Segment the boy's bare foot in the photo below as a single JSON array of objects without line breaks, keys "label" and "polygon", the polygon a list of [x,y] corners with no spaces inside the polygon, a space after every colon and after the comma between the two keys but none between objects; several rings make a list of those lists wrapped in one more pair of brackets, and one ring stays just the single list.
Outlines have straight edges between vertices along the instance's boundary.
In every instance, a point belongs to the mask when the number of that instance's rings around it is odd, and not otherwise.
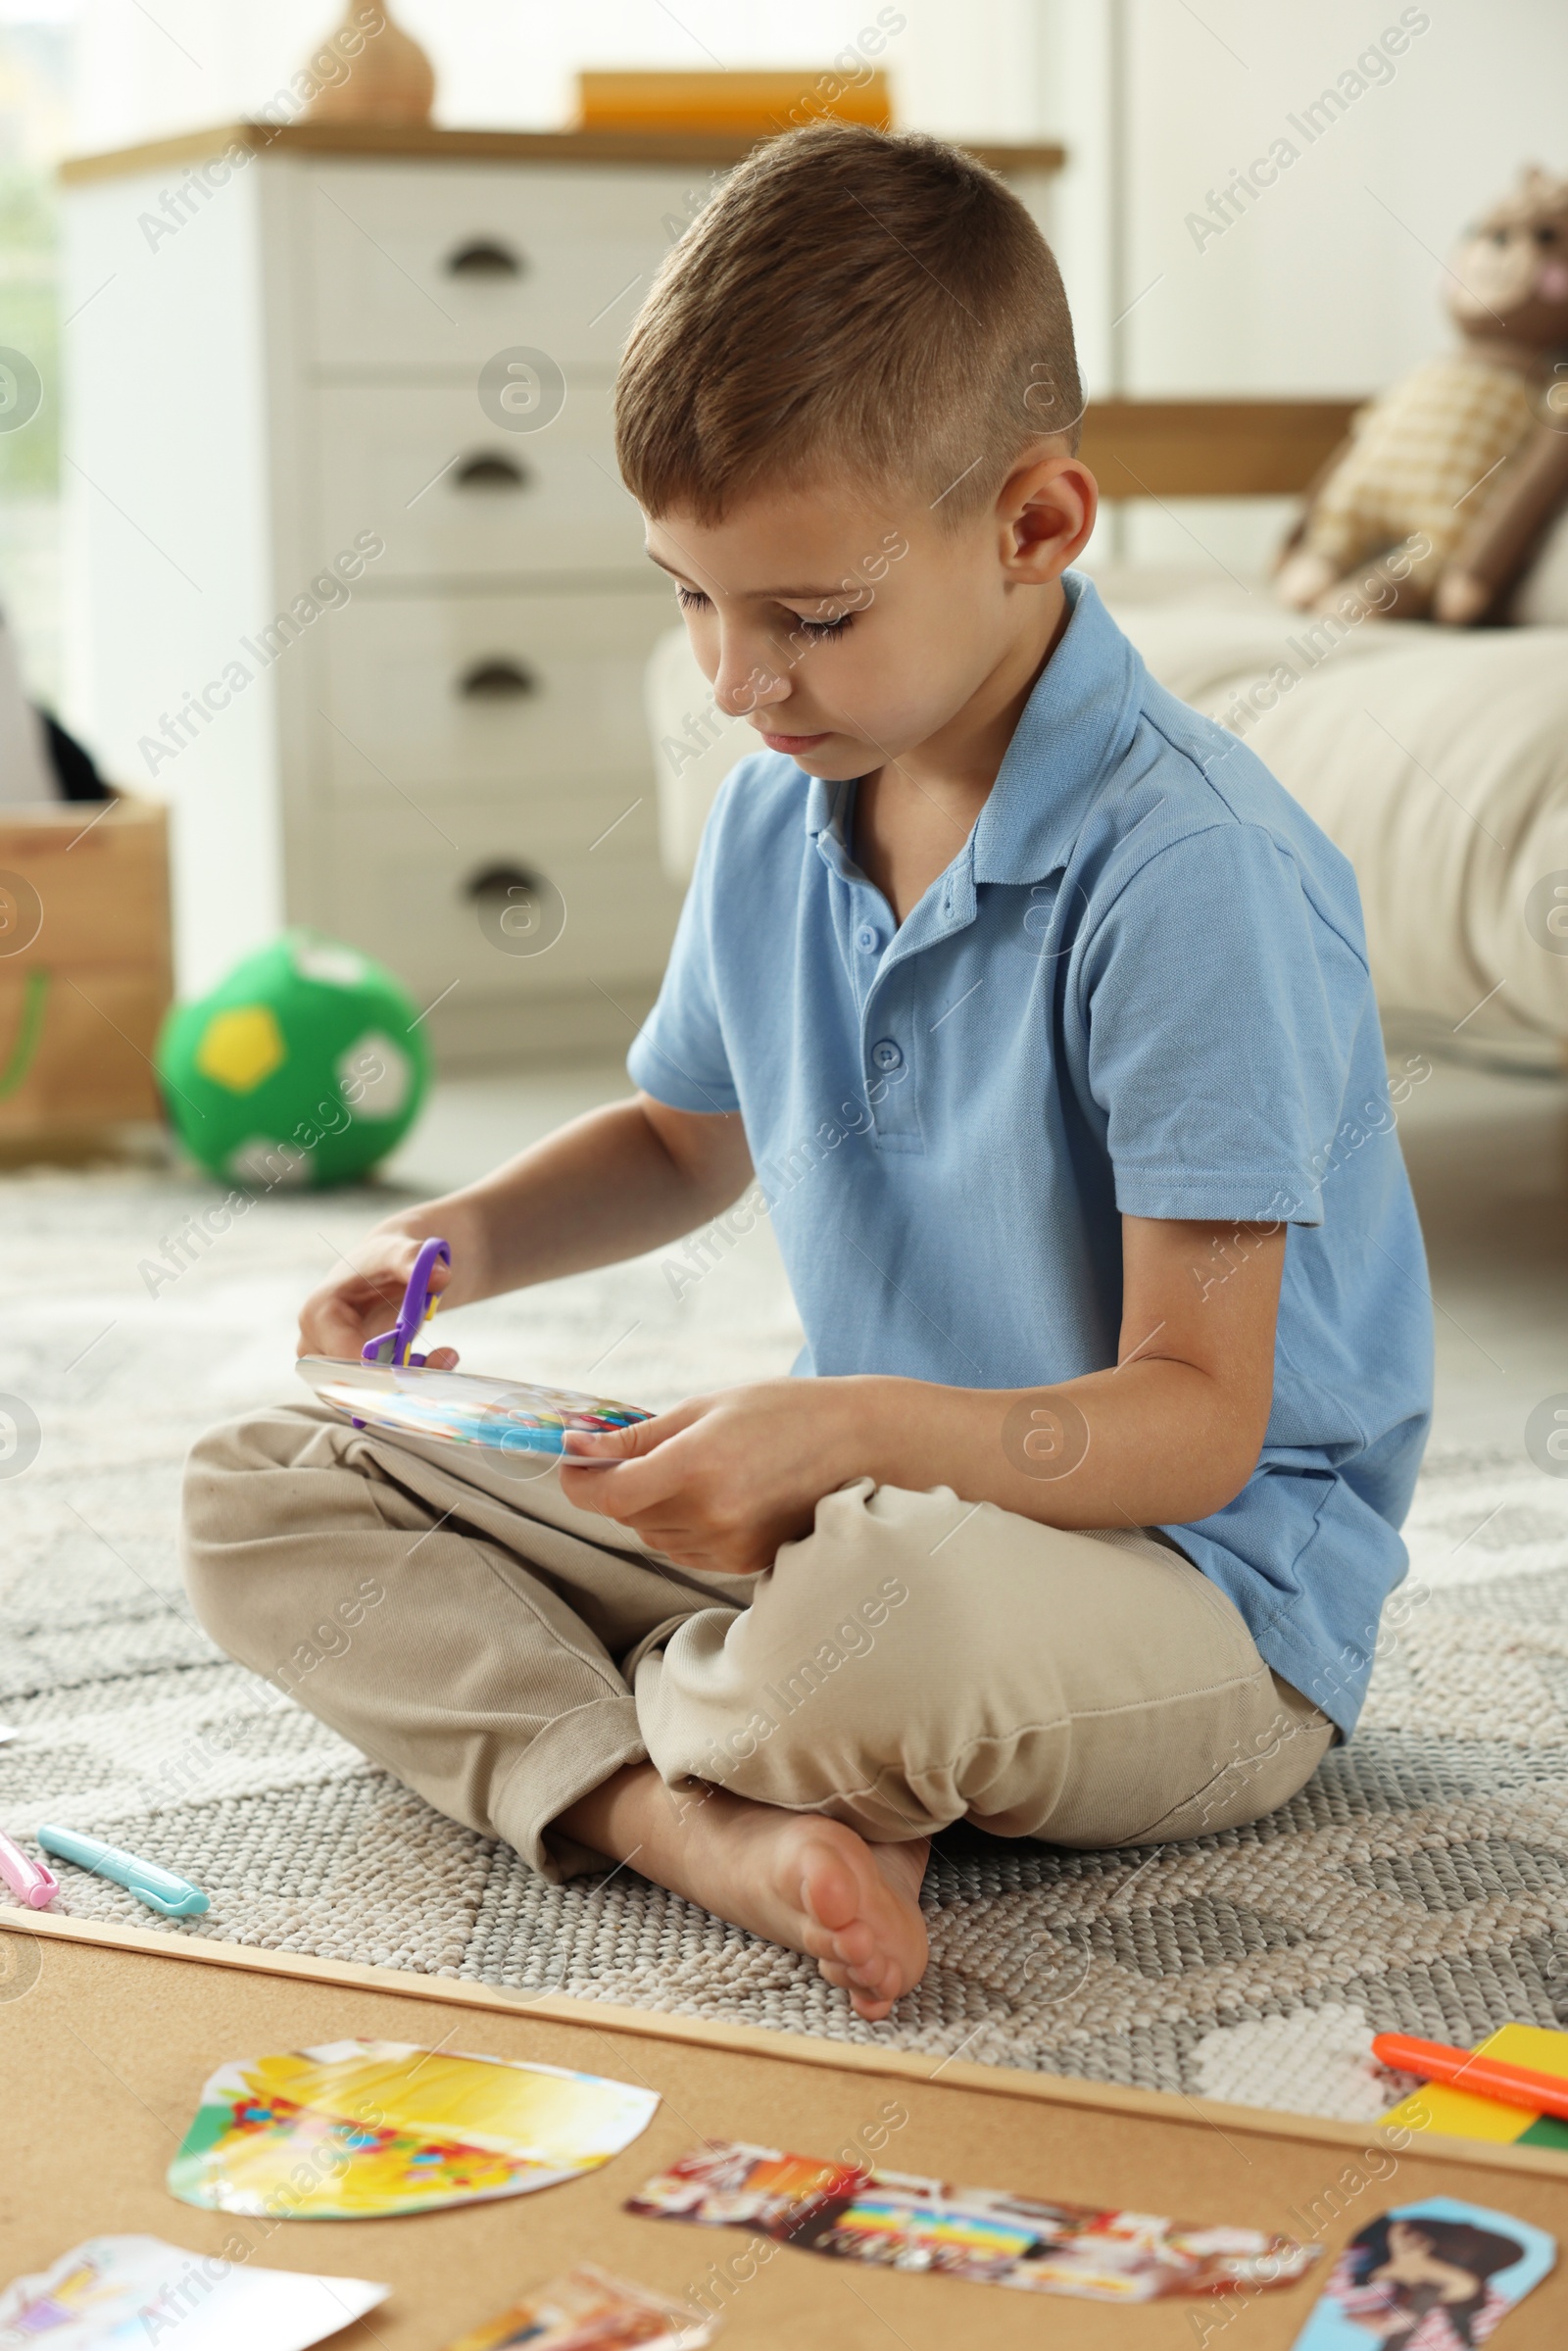
[{"label": "boy's bare foot", "polygon": [[843,1824],[746,1800],[703,1784],[671,1791],[648,1763],[626,1768],[564,1813],[558,1824],[568,1835],[738,1926],[812,1957],[826,1981],[847,1992],[857,2013],[871,2022],[885,2019],[897,1999],[919,1981],[927,1964],[928,1942],[918,1899],[930,1840],[872,1846]]}]

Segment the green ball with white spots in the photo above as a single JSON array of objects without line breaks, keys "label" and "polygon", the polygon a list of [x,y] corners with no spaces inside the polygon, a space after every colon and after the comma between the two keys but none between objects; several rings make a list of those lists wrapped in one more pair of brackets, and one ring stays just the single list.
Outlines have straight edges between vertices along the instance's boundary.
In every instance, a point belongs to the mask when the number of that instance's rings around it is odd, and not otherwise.
[{"label": "green ball with white spots", "polygon": [[171,1011],[157,1044],[157,1069],[171,1122],[187,1151],[214,1175],[253,1191],[347,1183],[367,1173],[402,1140],[420,1110],[429,1076],[428,1049],[414,1002],[392,974],[360,952],[315,933],[297,929],[241,961],[212,993]]}]

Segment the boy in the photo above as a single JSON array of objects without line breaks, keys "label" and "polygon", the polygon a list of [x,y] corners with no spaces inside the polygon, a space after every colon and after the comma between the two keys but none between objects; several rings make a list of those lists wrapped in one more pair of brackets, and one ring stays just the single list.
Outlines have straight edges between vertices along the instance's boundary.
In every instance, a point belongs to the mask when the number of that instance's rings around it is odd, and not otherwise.
[{"label": "boy", "polygon": [[981,167],[932,140],[824,124],[773,143],[736,171],[671,254],[631,337],[617,394],[618,456],[722,709],[748,712],[766,750],[731,774],[710,821],[661,998],[628,1061],[640,1093],[577,1121],[477,1185],[388,1220],[303,1309],[302,1349],[349,1357],[387,1321],[422,1237],[451,1241],[450,1305],[645,1251],[694,1229],[761,1177],[808,1338],[796,1377],[706,1396],[580,1447],[614,1463],[522,1482],[483,1455],[399,1445],[301,1404],[214,1431],[191,1464],[187,1573],[202,1620],[238,1659],[273,1674],[333,1595],[371,1576],[387,1595],[307,1702],[433,1803],[556,1876],[619,1863],[815,1960],[864,2018],[883,2018],[926,1964],[919,1892],[929,1835],[956,1820],[1079,1847],[1144,1843],[1232,1827],[1286,1801],[1357,1715],[1428,1420],[1431,1330],[1420,1236],[1396,1143],[1351,872],[1250,752],[1155,687],[1072,563],[1091,535],[1097,490],[1074,454],[1079,404],[1071,328],[1054,262],[1022,207]]}]

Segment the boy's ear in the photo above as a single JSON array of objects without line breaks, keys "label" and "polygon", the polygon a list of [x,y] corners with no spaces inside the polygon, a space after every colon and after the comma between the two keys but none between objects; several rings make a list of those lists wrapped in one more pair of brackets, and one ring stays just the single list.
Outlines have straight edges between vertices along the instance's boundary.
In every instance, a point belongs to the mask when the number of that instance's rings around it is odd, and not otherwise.
[{"label": "boy's ear", "polygon": [[996,512],[1001,533],[1004,569],[1018,585],[1042,585],[1058,578],[1082,551],[1092,534],[1098,510],[1098,483],[1089,468],[1076,457],[1061,453],[1031,457],[1015,467],[999,493]]}]

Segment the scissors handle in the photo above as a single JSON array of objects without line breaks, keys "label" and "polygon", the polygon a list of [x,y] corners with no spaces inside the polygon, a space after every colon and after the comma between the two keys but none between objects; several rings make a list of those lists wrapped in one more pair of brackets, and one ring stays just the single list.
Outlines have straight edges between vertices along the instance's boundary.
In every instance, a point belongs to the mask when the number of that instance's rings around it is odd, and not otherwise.
[{"label": "scissors handle", "polygon": [[362,1360],[398,1366],[422,1366],[427,1357],[409,1352],[424,1322],[434,1313],[440,1300],[430,1295],[430,1278],[437,1261],[451,1266],[451,1250],[444,1239],[432,1238],[420,1245],[395,1324],[391,1330],[369,1341],[362,1347]]}]

